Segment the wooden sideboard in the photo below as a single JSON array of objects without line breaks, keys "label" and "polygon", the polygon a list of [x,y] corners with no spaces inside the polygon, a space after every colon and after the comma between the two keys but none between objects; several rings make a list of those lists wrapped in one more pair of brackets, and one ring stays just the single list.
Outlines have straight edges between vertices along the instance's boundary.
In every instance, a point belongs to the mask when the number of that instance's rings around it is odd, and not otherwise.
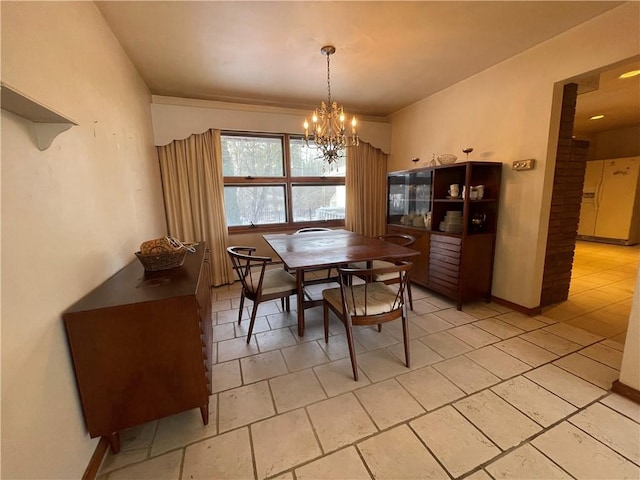
[{"label": "wooden sideboard", "polygon": [[109,440],[113,453],[119,452],[119,431],[137,425],[194,408],[200,409],[204,424],[208,423],[208,404],[211,388],[212,331],[210,294],[209,251],[205,244],[198,244],[195,253],[188,253],[181,267],[155,272],[146,272],[137,258],[65,311],[63,317],[85,420],[91,437],[104,436]]}]

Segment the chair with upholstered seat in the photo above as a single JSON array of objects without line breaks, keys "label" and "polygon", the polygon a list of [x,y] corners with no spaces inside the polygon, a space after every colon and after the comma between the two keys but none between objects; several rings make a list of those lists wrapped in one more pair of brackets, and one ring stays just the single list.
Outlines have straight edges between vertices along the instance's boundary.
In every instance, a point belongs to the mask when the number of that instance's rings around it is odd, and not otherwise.
[{"label": "chair with upholstered seat", "polygon": [[233,267],[242,283],[242,290],[239,308],[238,325],[241,321],[245,297],[253,301],[253,305],[247,337],[247,343],[249,343],[254,325],[258,306],[262,302],[280,298],[284,309],[290,312],[290,305],[289,296],[296,294],[296,279],[282,268],[266,268],[272,263],[272,259],[268,257],[253,255],[254,247],[232,246],[227,248]]},{"label": "chair with upholstered seat", "polygon": [[[293,234],[300,234],[318,232],[324,232],[331,231],[331,229],[324,227],[306,227],[298,230]],[[331,279],[331,273],[332,273],[331,269],[321,268],[316,269],[308,269],[307,272],[322,271],[327,270],[327,279]]]},{"label": "chair with upholstered seat", "polygon": [[[416,240],[412,235],[395,233],[386,234],[375,237],[401,246],[408,247],[414,244]],[[404,260],[405,259],[400,259],[390,260],[373,260],[371,267],[374,268],[379,268],[388,267]],[[383,282],[388,285],[397,283],[397,276],[394,274],[387,274],[380,276],[375,276],[370,280]],[[407,284],[406,292],[408,297],[410,311],[413,310],[412,294],[410,280]],[[348,266],[351,268],[366,268],[366,262],[359,262]]]},{"label": "chair with upholstered seat", "polygon": [[[380,268],[363,269],[340,267],[338,270],[340,278],[340,288],[327,289],[323,291],[323,310],[325,342],[329,342],[329,311],[333,311],[345,326],[354,379],[358,381],[358,372],[353,339],[352,326],[357,325],[378,325],[378,331],[381,331],[381,324],[395,320],[400,319],[402,323],[406,365],[409,369],[410,361],[407,315],[405,301],[405,293],[408,283],[408,275],[412,265],[407,261]],[[362,278],[373,278],[387,275],[397,277],[398,290],[392,289],[384,281],[377,281],[354,284],[355,277]]]}]

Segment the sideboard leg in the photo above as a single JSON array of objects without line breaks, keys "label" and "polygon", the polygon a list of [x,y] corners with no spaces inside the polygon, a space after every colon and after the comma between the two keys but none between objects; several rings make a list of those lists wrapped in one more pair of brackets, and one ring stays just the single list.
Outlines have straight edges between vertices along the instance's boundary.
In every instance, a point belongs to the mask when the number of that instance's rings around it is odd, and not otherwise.
[{"label": "sideboard leg", "polygon": [[203,422],[204,425],[208,425],[209,419],[209,412],[208,403],[200,407],[201,414]]},{"label": "sideboard leg", "polygon": [[119,433],[116,431],[106,436],[107,439],[109,443],[112,453],[115,454],[119,453],[120,449],[120,440]]}]

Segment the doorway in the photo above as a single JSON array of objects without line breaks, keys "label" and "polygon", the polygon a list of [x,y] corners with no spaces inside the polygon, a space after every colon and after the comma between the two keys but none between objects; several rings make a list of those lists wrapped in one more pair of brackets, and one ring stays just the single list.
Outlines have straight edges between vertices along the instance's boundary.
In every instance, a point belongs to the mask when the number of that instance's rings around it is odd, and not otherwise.
[{"label": "doorway", "polygon": [[[554,189],[540,305],[545,316],[574,325],[602,336],[624,342],[638,267],[640,248],[585,241],[576,239],[580,199],[566,194],[566,184],[573,190],[578,186],[581,197],[585,165],[573,164],[573,176],[566,163],[567,155],[583,162],[594,159],[619,158],[640,155],[640,103],[637,93],[640,87],[640,75],[627,84],[618,80],[620,73],[640,68],[640,60],[636,58],[581,77],[583,81],[579,78],[565,86],[556,164]],[[587,117],[597,109],[608,118],[608,125],[594,123]],[[583,157],[572,152],[571,147],[582,141],[587,144]],[[635,98],[619,100],[622,88],[630,88]],[[599,85],[600,77],[608,80]],[[626,108],[620,106],[619,101],[625,102]],[[587,94],[581,97],[580,88]],[[598,104],[597,97],[605,100]],[[562,185],[558,188],[558,177]]]}]

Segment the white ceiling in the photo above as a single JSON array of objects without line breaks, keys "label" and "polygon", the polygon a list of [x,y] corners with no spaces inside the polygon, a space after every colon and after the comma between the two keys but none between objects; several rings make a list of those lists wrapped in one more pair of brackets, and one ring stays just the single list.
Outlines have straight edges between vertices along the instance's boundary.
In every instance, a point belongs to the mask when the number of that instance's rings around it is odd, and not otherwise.
[{"label": "white ceiling", "polygon": [[[317,2],[313,1],[252,2],[242,1],[110,1],[95,3],[153,94],[159,95],[309,109],[315,108],[327,95],[326,58],[319,51],[323,45],[333,44],[338,51],[331,58],[331,96],[350,113],[367,116],[385,116],[443,89],[617,6],[623,2],[601,1],[472,1],[468,2],[396,1]],[[635,120],[637,124],[639,100],[635,94]],[[590,100],[592,108],[600,108],[596,100]],[[578,108],[585,108],[581,97]]]}]

